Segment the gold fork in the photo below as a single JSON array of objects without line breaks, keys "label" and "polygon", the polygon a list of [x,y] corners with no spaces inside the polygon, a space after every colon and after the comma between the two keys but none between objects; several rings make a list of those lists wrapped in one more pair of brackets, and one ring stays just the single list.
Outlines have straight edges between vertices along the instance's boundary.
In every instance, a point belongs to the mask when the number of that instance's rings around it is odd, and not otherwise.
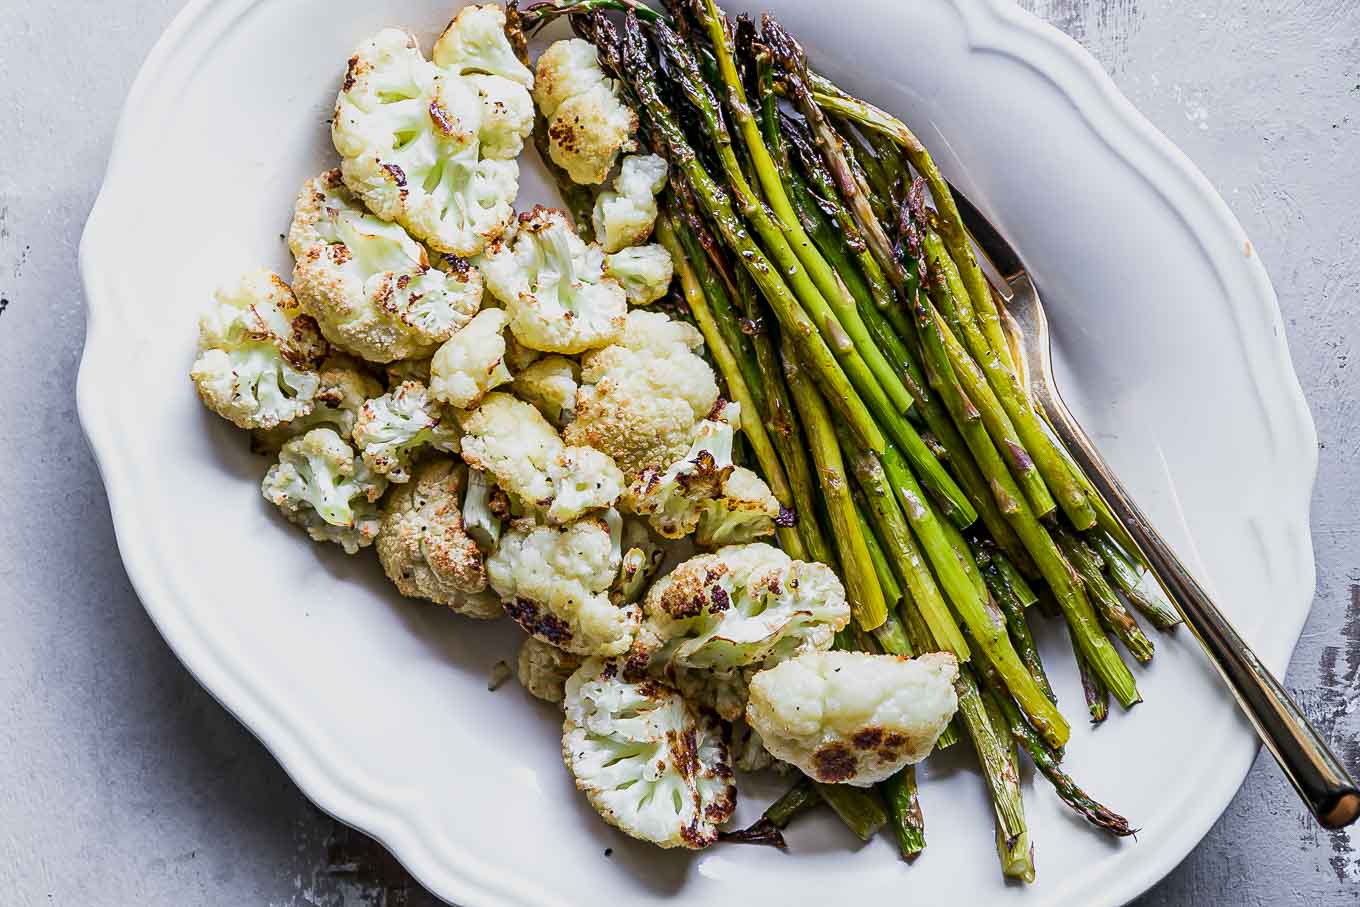
[{"label": "gold fork", "polygon": [[1198,640],[1260,737],[1317,820],[1327,828],[1344,828],[1360,817],[1360,795],[1355,782],[1281,684],[1262,663],[1132,499],[1065,404],[1054,380],[1049,326],[1038,292],[1015,250],[961,193],[953,191],[963,221],[983,255],[980,261],[1003,304],[1002,311],[1016,364],[1031,399],[1112,511],[1153,570],[1153,574]]}]

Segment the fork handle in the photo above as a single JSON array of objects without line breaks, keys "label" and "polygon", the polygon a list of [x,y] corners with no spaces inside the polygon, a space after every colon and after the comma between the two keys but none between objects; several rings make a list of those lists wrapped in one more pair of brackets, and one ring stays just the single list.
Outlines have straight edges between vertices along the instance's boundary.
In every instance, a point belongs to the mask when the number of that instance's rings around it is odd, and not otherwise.
[{"label": "fork handle", "polygon": [[1360,792],[1350,774],[1317,733],[1291,696],[1261,662],[1135,503],[1060,399],[1042,402],[1052,426],[1145,555],[1153,573],[1207,653],[1261,738],[1320,824],[1333,830],[1348,826],[1360,816]]}]

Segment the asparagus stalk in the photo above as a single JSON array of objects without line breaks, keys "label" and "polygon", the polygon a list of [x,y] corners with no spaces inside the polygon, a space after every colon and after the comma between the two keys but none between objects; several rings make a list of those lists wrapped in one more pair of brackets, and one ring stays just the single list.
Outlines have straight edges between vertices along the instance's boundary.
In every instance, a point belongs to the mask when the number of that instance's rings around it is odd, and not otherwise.
[{"label": "asparagus stalk", "polygon": [[[1077,578],[1050,535],[1031,510],[980,422],[979,412],[959,386],[949,363],[942,331],[944,323],[928,300],[919,295],[913,304],[929,381],[943,399],[979,466],[991,483],[999,507],[1021,539],[1063,610],[1077,646],[1121,703],[1128,707],[1139,700],[1136,683],[1101,628],[1098,619]],[[940,282],[930,280],[927,287],[933,299],[948,290]]]},{"label": "asparagus stalk", "polygon": [[1078,668],[1084,696],[1092,724],[1101,724],[1108,717],[1109,690],[1099,673],[1095,670],[1086,654],[1077,642],[1076,634],[1070,623],[1069,632],[1073,641],[1074,657]]},{"label": "asparagus stalk", "polygon": [[812,780],[803,776],[782,796],[764,811],[763,817],[776,827],[782,829],[787,827],[794,817],[813,808],[821,799]]},{"label": "asparagus stalk", "polygon": [[844,117],[862,128],[881,133],[897,143],[911,164],[926,182],[941,216],[940,229],[950,255],[958,266],[969,297],[982,323],[983,330],[993,351],[1012,374],[1015,368],[991,289],[977,264],[967,233],[947,182],[926,148],[904,123],[873,105],[847,94],[823,77],[811,74],[812,99],[819,107]]},{"label": "asparagus stalk", "polygon": [[[912,405],[912,397],[872,340],[845,285],[812,245],[788,202],[781,179],[749,109],[725,41],[714,39],[720,70],[727,72],[725,89],[733,96],[731,107],[747,141],[745,145],[766,196],[779,220],[767,213],[748,184],[736,160],[733,145],[714,98],[698,71],[692,55],[676,33],[661,22],[652,31],[671,65],[677,83],[698,110],[707,135],[716,150],[735,200],[768,251],[790,280],[807,313],[816,322],[856,388],[885,432],[903,448],[930,487],[948,502],[963,526],[977,519],[970,502],[902,414]],[[709,28],[710,34],[726,35],[719,23]],[[832,293],[823,292],[823,284],[828,282]]]},{"label": "asparagus stalk", "polygon": [[733,398],[750,417],[742,420],[742,431],[773,494],[781,506],[781,514],[775,526],[781,546],[793,558],[805,561],[807,554],[795,525],[796,521],[795,500],[787,477],[762,420],[758,416],[760,412],[750,392],[737,358],[720,331],[694,268],[686,256],[671,217],[666,213],[657,218],[656,237],[671,254],[684,296],[705,340],[707,350],[716,362]]},{"label": "asparagus stalk", "polygon": [[1029,627],[1023,604],[1006,581],[990,553],[982,552],[979,556],[980,571],[996,603],[1004,615],[1012,641],[1022,661],[1050,701],[1057,703],[1057,698],[1047,677],[1040,654]]},{"label": "asparagus stalk", "polygon": [[931,650],[952,652],[962,662],[971,657],[971,652],[937,584],[928,562],[918,546],[908,522],[885,480],[880,478],[881,464],[876,470],[870,460],[852,449],[851,454],[859,487],[864,499],[864,510],[874,530],[878,533],[890,562],[926,624],[934,644]]},{"label": "asparagus stalk", "polygon": [[[878,533],[867,515],[868,508],[862,491],[857,491],[855,498],[857,516],[885,593],[890,589],[895,593],[889,597],[896,605],[897,613],[911,651],[917,654],[941,650],[929,628],[922,619],[909,594],[900,584],[896,570],[878,537]],[[952,721],[936,742],[936,750],[945,749],[957,742],[959,732]]]},{"label": "asparagus stalk", "polygon": [[1125,819],[1089,796],[1060,768],[1060,754],[1047,745],[1025,721],[1019,710],[1006,695],[1004,683],[996,672],[980,665],[983,684],[1000,714],[998,726],[1008,730],[1015,742],[1024,749],[1041,773],[1048,779],[1064,802],[1094,825],[1118,837],[1134,834]]},{"label": "asparagus stalk", "polygon": [[[916,399],[916,411],[921,414],[930,432],[940,440],[949,453],[948,462],[967,497],[995,542],[1014,560],[1033,570],[1033,566],[1019,538],[999,510],[988,483],[967,452],[967,447],[938,398],[930,393],[924,373],[900,334],[853,279],[846,282],[854,295],[867,322],[896,366],[904,371],[904,382]],[[821,211],[814,208],[807,211],[808,216],[818,221],[819,226],[812,234],[816,240],[820,235],[827,248],[838,247],[841,241]],[[785,122],[785,131],[795,149],[801,140],[795,136],[797,128]],[[854,274],[854,268],[847,262],[837,267],[841,273]],[[952,516],[948,507],[942,503],[942,508],[956,526],[960,521]],[[845,211],[838,203],[829,203],[838,211]],[[808,148],[799,155],[814,156]],[[914,326],[908,324],[912,338],[915,334]],[[895,304],[891,311],[898,312]]]},{"label": "asparagus stalk", "polygon": [[[903,413],[912,406],[911,397],[867,334],[841,281],[807,236],[792,208],[776,163],[765,143],[737,69],[724,17],[714,0],[704,0],[693,7],[706,31],[715,57],[728,101],[726,107],[731,113],[766,201],[772,209],[777,223],[797,257],[859,351],[888,398]],[[655,28],[659,44],[671,54],[677,51],[670,42],[678,37],[663,25]]]},{"label": "asparagus stalk", "polygon": [[698,202],[766,298],[785,331],[825,391],[829,402],[869,448],[882,449],[884,437],[832,352],[775,265],[755,243],[733,209],[727,194],[706,172],[657,89],[657,72],[651,61],[636,16],[630,13],[625,20],[626,43],[620,40],[611,23],[599,13],[593,13],[589,22],[601,62],[621,84],[626,85],[648,117],[656,151],[667,157],[671,165],[681,171]]},{"label": "asparagus stalk", "polygon": [[1017,701],[1038,730],[1057,747],[1065,744],[1069,730],[1067,723],[1024,665],[1007,635],[1004,622],[996,620],[988,613],[985,590],[980,595],[929,503],[905,466],[889,447],[880,461],[867,452],[857,452],[854,457],[856,475],[870,500],[891,488],[951,605],[980,645],[985,656],[1001,672]]},{"label": "asparagus stalk", "polygon": [[831,415],[819,393],[790,349],[784,349],[783,363],[786,381],[805,429],[822,488],[824,502],[839,556],[848,597],[858,623],[864,630],[875,630],[887,621],[887,607],[864,536],[857,519]]},{"label": "asparagus stalk", "polygon": [[919,802],[915,766],[908,765],[877,787],[888,804],[890,819],[889,824],[903,857],[907,859],[913,858],[923,850],[926,844],[923,814]]},{"label": "asparagus stalk", "polygon": [[814,782],[817,792],[851,830],[863,841],[869,841],[888,821],[888,817],[879,801],[870,791],[848,785]]},{"label": "asparagus stalk", "polygon": [[1109,575],[1125,596],[1157,629],[1165,631],[1173,629],[1182,619],[1169,606],[1152,598],[1144,591],[1140,571],[1107,536],[1097,533],[1086,536],[1102,559]]},{"label": "asparagus stalk", "polygon": [[[942,275],[949,292],[940,296],[953,306],[945,311],[952,314],[951,320],[962,333],[963,341],[993,394],[988,395],[998,402],[1024,449],[1033,460],[1028,467],[1042,476],[1041,488],[1048,509],[1029,498],[1040,516],[1052,509],[1052,498],[1048,496],[1049,489],[1056,496],[1069,520],[1079,529],[1089,529],[1096,524],[1095,511],[1063,454],[1044,428],[1015,372],[1006,368],[990,347],[979,326],[955,264],[945,250],[943,240],[934,229],[923,231],[923,247],[930,267]],[[923,205],[922,194],[914,189],[909,195]],[[980,395],[969,390],[970,395],[977,403]],[[962,380],[963,375],[956,364],[955,370]]]},{"label": "asparagus stalk", "polygon": [[[1027,826],[1015,839],[1007,837],[1000,808],[994,799],[993,803],[996,831],[996,845],[1004,876],[1032,883],[1035,877],[1032,846]],[[990,691],[983,689],[981,694],[987,718],[995,734],[1006,742],[1004,748],[1006,761],[1003,779],[1006,785],[1006,796],[1013,799],[1023,809],[1022,795],[1019,786],[1019,756],[1016,742],[1009,733],[1000,704]]]},{"label": "asparagus stalk", "polygon": [[1075,567],[1091,598],[1104,625],[1140,663],[1148,663],[1153,657],[1154,647],[1119,597],[1110,586],[1102,572],[1099,556],[1079,538],[1063,529],[1056,534],[1060,545],[1071,564]]}]

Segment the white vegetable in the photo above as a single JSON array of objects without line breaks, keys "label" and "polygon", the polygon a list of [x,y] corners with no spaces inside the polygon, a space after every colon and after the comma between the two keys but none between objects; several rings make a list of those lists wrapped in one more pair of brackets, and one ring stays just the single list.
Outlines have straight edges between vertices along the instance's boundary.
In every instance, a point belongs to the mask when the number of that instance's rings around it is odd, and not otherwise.
[{"label": "white vegetable", "polygon": [[633,150],[636,146],[633,136],[638,126],[636,114],[620,100],[617,86],[604,75],[592,45],[578,38],[553,43],[540,57],[537,64],[535,99],[548,122],[549,156],[577,183],[593,185],[604,181],[619,153]]},{"label": "white vegetable", "polygon": [[586,354],[582,359],[581,386],[577,393],[575,418],[564,431],[568,443],[592,446],[611,455],[630,482],[649,466],[663,473],[691,447],[697,425],[710,413],[719,395],[713,370],[695,352],[703,343],[697,328],[654,311],[634,310],[628,313],[623,338],[611,346]]},{"label": "white vegetable", "polygon": [[796,561],[774,546],[757,543],[730,547],[688,559],[653,585],[643,602],[647,622],[643,645],[652,652],[653,663],[723,671],[756,664],[770,665],[785,657],[830,648],[836,632],[849,624],[850,612],[842,585],[832,569],[821,563]]},{"label": "white vegetable", "polygon": [[695,532],[697,542],[704,547],[744,543],[773,534],[782,509],[765,482],[748,469],[736,466],[732,459],[735,426],[739,425],[739,406],[733,402],[724,407],[721,420],[706,420],[699,425],[691,449],[663,472],[653,467],[646,468],[630,485],[624,503],[632,512],[648,516],[653,528],[665,538],[681,538]]},{"label": "white vegetable", "polygon": [[252,434],[252,450],[258,453],[275,453],[289,440],[317,427],[330,427],[346,440],[350,439],[360,410],[366,401],[383,393],[383,385],[365,370],[359,361],[345,354],[334,353],[321,362],[319,374],[319,385],[311,412],[267,429],[256,429]]},{"label": "white vegetable", "polygon": [[516,674],[519,681],[526,691],[537,698],[552,703],[560,703],[565,699],[565,682],[581,664],[581,658],[529,635],[524,638],[518,653]]},{"label": "white vegetable", "polygon": [[318,321],[325,336],[340,348],[373,362],[425,357],[476,314],[482,295],[481,274],[464,263],[439,261],[440,268],[431,265],[426,249],[398,225],[373,216],[344,184],[339,170],[332,170],[308,180],[299,192],[288,236],[289,246],[295,258],[294,285],[303,308]]},{"label": "white vegetable", "polygon": [[573,354],[615,343],[623,333],[627,308],[626,295],[618,281],[605,276],[603,255],[598,246],[582,241],[562,211],[539,206],[521,216],[514,236],[490,244],[479,262],[489,290],[505,305],[515,338],[527,347],[548,352]]},{"label": "white vegetable", "polygon": [[562,528],[540,526],[526,531],[517,529],[505,533],[495,553],[486,560],[490,583],[502,599],[507,613],[532,635],[576,654],[614,656],[628,651],[640,620],[639,606],[615,607],[606,594],[619,567],[608,525],[603,518],[586,518]]},{"label": "white vegetable", "polygon": [[705,848],[717,840],[719,827],[731,817],[736,805],[736,793],[724,729],[709,713],[695,712],[673,688],[652,679],[625,679],[620,664],[593,659],[584,663],[567,681],[564,702],[563,753],[566,764],[590,802],[607,822],[632,836],[665,847]]},{"label": "white vegetable", "polygon": [[576,395],[580,374],[580,367],[575,361],[560,355],[550,355],[537,360],[523,370],[515,374],[512,388],[516,395],[535,406],[550,423],[559,428],[563,427],[574,418]]},{"label": "white vegetable", "polygon": [[314,320],[303,313],[288,286],[274,273],[262,270],[243,275],[236,283],[220,288],[215,294],[213,307],[201,317],[199,325],[199,354],[189,373],[205,406],[242,428],[270,428],[311,413],[320,384],[318,369],[328,350]]},{"label": "white vegetable", "polygon": [[506,18],[501,6],[494,4],[464,6],[457,14],[437,40],[433,48],[433,61],[442,69],[462,75],[475,73],[495,75],[529,89],[533,87],[533,73],[518,60],[505,34]]},{"label": "white vegetable", "polygon": [[361,410],[353,432],[354,443],[361,450],[364,461],[375,472],[396,483],[409,481],[412,457],[420,449],[427,446],[438,451],[459,452],[459,429],[445,417],[439,404],[431,398],[426,387],[418,382],[407,381],[393,391],[368,401]]},{"label": "white vegetable", "polygon": [[498,617],[503,613],[497,596],[488,591],[483,553],[467,531],[460,504],[469,471],[452,459],[441,458],[422,463],[414,472],[413,480],[392,490],[384,503],[382,522],[376,548],[384,570],[403,596],[423,598],[445,605],[461,615],[486,619]]},{"label": "white vegetable", "polygon": [[905,765],[925,759],[956,710],[957,702],[953,684],[959,669],[953,654],[933,653],[910,659],[864,653],[835,651],[803,654],[757,674],[751,681],[746,717],[772,755],[793,764],[815,780],[866,787],[892,776]]},{"label": "white vegetable", "polygon": [[625,248],[605,257],[605,274],[617,280],[623,287],[629,303],[633,305],[646,305],[664,297],[669,289],[674,274],[672,257],[665,247],[658,244],[650,244]]},{"label": "white vegetable", "polygon": [[376,503],[388,484],[383,476],[373,474],[347,443],[330,428],[317,428],[285,444],[262,482],[262,495],[280,509],[289,520],[302,526],[316,541],[330,541],[341,545],[349,555],[372,543],[379,531],[380,521]]},{"label": "white vegetable", "polygon": [[[401,223],[412,235],[440,251],[465,256],[476,254],[511,223],[519,173],[515,160],[480,159],[479,149],[483,125],[483,99],[477,83],[456,73],[454,46],[466,50],[479,42],[449,41],[443,54],[450,68],[444,70],[423,58],[413,36],[396,29],[386,29],[360,44],[351,58],[332,120],[332,139],[342,159],[341,170],[346,183],[380,219]],[[499,136],[491,144],[499,150],[508,140]]]},{"label": "white vegetable", "polygon": [[592,221],[597,239],[605,250],[610,253],[645,242],[652,232],[658,213],[655,197],[665,186],[668,170],[665,160],[658,155],[629,155],[623,159],[619,175],[614,178],[613,190],[604,190],[597,196],[592,214]]},{"label": "white vegetable", "polygon": [[508,321],[504,310],[489,308],[481,311],[437,350],[431,361],[430,392],[435,399],[460,409],[472,407],[491,389],[509,382],[512,376],[505,363],[506,347],[503,331]]}]

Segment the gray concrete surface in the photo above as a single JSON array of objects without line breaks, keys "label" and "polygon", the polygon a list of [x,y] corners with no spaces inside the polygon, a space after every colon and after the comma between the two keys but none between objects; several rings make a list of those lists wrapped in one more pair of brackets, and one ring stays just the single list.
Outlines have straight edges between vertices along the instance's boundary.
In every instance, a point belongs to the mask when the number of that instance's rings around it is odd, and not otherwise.
[{"label": "gray concrete surface", "polygon": [[[78,0],[55,6],[11,0],[0,4],[0,404],[0,824],[0,902],[85,907],[433,905],[380,848],[322,815],[299,794],[264,750],[185,673],[145,617],[120,567],[102,488],[76,422],[72,388],[83,335],[82,295],[74,265],[79,232],[98,187],[119,105],[141,59],[180,1],[143,0],[115,5]],[[1319,581],[1316,604],[1289,672],[1289,685],[1356,764],[1360,719],[1360,367],[1349,360],[1360,347],[1360,7],[1352,0],[1200,0],[1025,0],[1025,5],[1085,43],[1140,108],[1201,166],[1239,215],[1276,281],[1296,364],[1318,423],[1322,450],[1313,517]],[[1360,901],[1360,836],[1321,833],[1305,818],[1269,758],[1262,758],[1220,822],[1195,852],[1140,905],[1351,905]]]}]

